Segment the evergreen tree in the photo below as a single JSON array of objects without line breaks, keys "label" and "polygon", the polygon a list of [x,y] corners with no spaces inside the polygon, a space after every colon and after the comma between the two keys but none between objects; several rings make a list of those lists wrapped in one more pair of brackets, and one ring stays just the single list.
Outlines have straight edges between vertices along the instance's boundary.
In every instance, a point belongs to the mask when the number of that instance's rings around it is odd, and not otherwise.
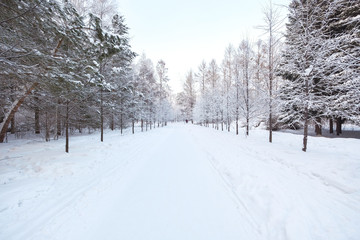
[{"label": "evergreen tree", "polygon": [[321,124],[319,120],[324,113],[325,106],[326,102],[322,96],[326,90],[326,79],[323,74],[322,60],[326,55],[326,48],[324,48],[323,42],[327,37],[324,32],[327,22],[326,13],[322,10],[326,9],[326,2],[319,0],[300,0],[302,1],[293,0],[289,7],[289,23],[287,24],[286,45],[282,63],[281,72],[285,79],[285,83],[281,91],[282,98],[284,101],[282,107],[282,119],[292,124],[296,125],[303,121],[304,130],[303,151],[307,151],[307,146],[308,126],[311,121]]}]

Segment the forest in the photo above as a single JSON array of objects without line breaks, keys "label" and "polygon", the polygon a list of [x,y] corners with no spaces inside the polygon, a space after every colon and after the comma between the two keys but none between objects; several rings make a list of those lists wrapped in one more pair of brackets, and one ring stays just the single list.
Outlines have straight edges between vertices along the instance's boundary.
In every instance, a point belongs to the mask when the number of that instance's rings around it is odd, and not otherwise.
[{"label": "forest", "polygon": [[[94,5],[81,14],[75,7],[80,2],[62,1],[42,1],[3,1],[1,9],[1,50],[0,54],[1,100],[1,127],[0,142],[4,142],[7,132],[11,134],[19,134],[30,131],[39,134],[44,133],[45,141],[65,135],[67,140],[69,135],[75,131],[81,132],[88,128],[88,131],[101,130],[101,141],[103,141],[103,128],[122,129],[132,127],[134,133],[134,123],[140,121],[142,130],[165,124],[170,117],[171,107],[166,63],[159,59],[155,70],[152,62],[143,54],[135,65],[133,61],[137,54],[132,51],[129,41],[128,30],[123,16],[117,14],[109,16],[109,5]],[[66,150],[68,152],[68,139]]]},{"label": "forest", "polygon": [[[264,23],[259,27],[264,33],[264,38],[254,41],[244,38],[237,47],[231,44],[225,49],[223,60],[219,63],[214,59],[201,62],[195,71],[191,70],[186,74],[183,91],[177,95],[173,94],[169,85],[168,68],[164,60],[158,60],[155,65],[146,55],[133,52],[129,36],[129,28],[125,22],[126,16],[112,11],[111,1],[102,0],[97,4],[90,4],[86,1],[73,0],[69,1],[41,0],[20,1],[5,0],[0,2],[0,90],[0,142],[6,142],[9,134],[19,138],[29,132],[42,135],[45,141],[66,137],[66,152],[70,151],[68,137],[75,133],[101,131],[100,142],[104,140],[104,129],[120,129],[140,127],[142,131],[166,125],[168,121],[188,120],[194,123],[228,131],[232,129],[239,135],[239,128],[244,128],[247,136],[252,127],[265,126],[269,131],[269,142],[272,142],[272,131],[283,129],[304,129],[303,151],[307,150],[308,128],[314,126],[317,135],[322,135],[323,125],[333,134],[341,135],[343,122],[360,125],[360,29],[359,25],[360,3],[350,0],[329,1],[319,0],[294,0],[289,4],[287,19],[282,19],[276,6],[269,4],[264,10]],[[286,23],[286,32],[281,31]]]},{"label": "forest", "polygon": [[[163,0],[0,0],[0,239],[13,240],[79,240],[119,239],[140,240],[305,240],[309,239],[346,240],[360,240],[360,24],[360,0],[263,0],[263,9],[253,1],[226,0],[222,1],[194,0],[173,1]],[[242,21],[235,21],[240,15],[246,19],[264,17],[255,26],[259,36],[241,34]]]}]

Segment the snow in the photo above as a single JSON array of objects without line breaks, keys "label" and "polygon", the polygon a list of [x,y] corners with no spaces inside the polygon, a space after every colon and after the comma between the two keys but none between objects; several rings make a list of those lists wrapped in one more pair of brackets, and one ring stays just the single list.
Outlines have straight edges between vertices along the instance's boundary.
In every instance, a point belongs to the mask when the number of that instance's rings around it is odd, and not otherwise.
[{"label": "snow", "polygon": [[64,140],[48,142],[24,140],[15,140],[0,146],[0,239],[154,239],[158,240],[183,239],[250,239],[360,239],[360,153],[357,148],[360,140],[349,138],[344,139],[336,138],[309,137],[309,148],[307,153],[301,152],[302,135],[274,131],[273,144],[267,143],[267,132],[263,130],[252,130],[249,137],[193,125],[180,123],[147,132],[123,135],[116,131],[106,133],[104,142],[100,144],[98,134],[71,137],[69,154],[64,153]]}]

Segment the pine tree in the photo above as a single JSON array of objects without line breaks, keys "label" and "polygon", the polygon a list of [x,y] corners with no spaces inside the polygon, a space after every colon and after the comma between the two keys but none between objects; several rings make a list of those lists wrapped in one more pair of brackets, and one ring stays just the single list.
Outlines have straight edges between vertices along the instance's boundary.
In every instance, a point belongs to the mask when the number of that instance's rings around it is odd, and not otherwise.
[{"label": "pine tree", "polygon": [[325,56],[326,50],[323,45],[323,40],[327,38],[324,33],[324,29],[327,25],[326,18],[324,11],[326,2],[318,0],[303,0],[299,1],[295,0],[290,4],[289,11],[289,22],[287,26],[286,45],[282,63],[281,72],[286,80],[281,92],[282,99],[285,100],[282,108],[283,116],[283,120],[295,125],[304,122],[303,152],[307,150],[307,145],[308,127],[311,121],[320,124],[319,120],[324,113],[325,104],[323,96],[326,89],[326,79],[323,74],[322,60]]},{"label": "pine tree", "polygon": [[325,30],[329,37],[325,42],[328,52],[326,57],[322,63],[325,67],[324,74],[328,79],[328,90],[327,95],[330,99],[326,114],[331,121],[335,120],[337,124],[337,134],[341,134],[341,125],[344,120],[348,120],[356,124],[360,124],[359,120],[360,112],[360,98],[358,93],[360,90],[359,70],[360,54],[360,23],[359,19],[360,13],[360,3],[356,1],[346,0],[342,0],[329,5],[327,9],[330,13],[327,15],[329,24]]}]

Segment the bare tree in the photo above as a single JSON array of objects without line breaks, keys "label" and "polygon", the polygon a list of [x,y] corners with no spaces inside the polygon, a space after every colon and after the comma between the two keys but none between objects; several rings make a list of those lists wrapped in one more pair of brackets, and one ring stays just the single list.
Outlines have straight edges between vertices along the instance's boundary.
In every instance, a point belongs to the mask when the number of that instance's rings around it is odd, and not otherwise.
[{"label": "bare tree", "polygon": [[268,99],[269,115],[268,119],[269,129],[269,142],[272,142],[273,118],[273,88],[274,80],[275,76],[274,75],[276,68],[275,53],[280,41],[279,31],[282,26],[283,21],[280,14],[279,8],[274,8],[273,4],[271,0],[269,0],[268,4],[264,7],[264,25],[257,27],[263,30],[268,36],[267,38],[268,42],[267,46],[268,58],[267,67],[268,73],[267,71],[268,85]]},{"label": "bare tree", "polygon": [[99,17],[104,25],[107,25],[111,23],[111,18],[116,12],[116,4],[114,0],[92,0],[91,4],[90,5],[90,11]]},{"label": "bare tree", "polygon": [[225,108],[226,120],[226,126],[228,131],[230,132],[231,118],[230,94],[230,92],[233,80],[233,72],[232,65],[234,53],[234,48],[231,44],[226,48],[222,65],[223,77],[223,86],[224,96],[226,104]]}]

